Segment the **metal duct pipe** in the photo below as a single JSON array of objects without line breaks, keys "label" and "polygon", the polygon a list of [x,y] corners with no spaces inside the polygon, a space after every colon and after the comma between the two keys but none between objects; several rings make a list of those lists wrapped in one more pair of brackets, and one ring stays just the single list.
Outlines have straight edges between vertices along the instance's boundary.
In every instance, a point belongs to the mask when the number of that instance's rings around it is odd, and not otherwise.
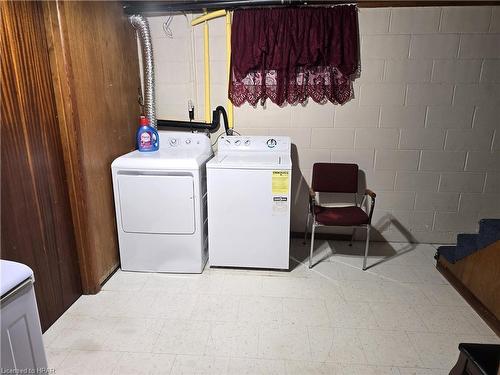
[{"label": "metal duct pipe", "polygon": [[141,15],[131,15],[129,19],[139,36],[142,49],[144,77],[144,98],[145,114],[148,119],[151,126],[157,129],[155,98],[155,87],[154,68],[153,53],[151,35],[147,19]]}]

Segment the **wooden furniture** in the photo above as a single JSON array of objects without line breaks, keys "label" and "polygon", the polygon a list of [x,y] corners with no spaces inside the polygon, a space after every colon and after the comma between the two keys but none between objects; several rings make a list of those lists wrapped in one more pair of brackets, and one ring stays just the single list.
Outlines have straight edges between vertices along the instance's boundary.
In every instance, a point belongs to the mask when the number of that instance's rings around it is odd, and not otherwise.
[{"label": "wooden furniture", "polygon": [[2,97],[1,123],[2,127],[2,258],[23,262],[34,270],[36,292],[43,329],[47,329],[82,293],[97,293],[102,282],[117,268],[119,262],[110,168],[111,160],[134,148],[134,135],[140,108],[136,97],[140,83],[135,34],[119,2],[56,2],[0,2],[2,21],[1,29]]},{"label": "wooden furniture", "polygon": [[448,262],[444,257],[440,256],[437,262],[437,268],[457,290],[496,333],[500,336],[500,278],[497,276],[500,275],[500,241],[498,241],[454,263]]}]

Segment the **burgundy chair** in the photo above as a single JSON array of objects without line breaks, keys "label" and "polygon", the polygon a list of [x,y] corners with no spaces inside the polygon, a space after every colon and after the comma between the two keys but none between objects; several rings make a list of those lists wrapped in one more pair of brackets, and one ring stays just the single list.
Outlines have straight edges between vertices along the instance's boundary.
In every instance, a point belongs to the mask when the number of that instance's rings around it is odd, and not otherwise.
[{"label": "burgundy chair", "polygon": [[[305,241],[307,238],[307,234],[310,220],[312,216],[311,243],[309,263],[309,268],[312,268],[312,261],[314,246],[315,227],[323,226],[353,227],[351,242],[352,243],[356,228],[365,228],[367,232],[365,250],[363,264],[363,270],[366,270],[366,264],[369,246],[369,239],[371,224],[371,220],[375,203],[376,194],[367,188],[361,202],[358,206],[358,165],[354,164],[332,163],[315,163],[313,167],[312,184],[309,196],[309,211],[307,216],[305,234]],[[319,205],[316,201],[316,193],[349,193],[353,194],[353,205],[338,207],[332,207]],[[363,210],[367,197],[371,197],[370,208],[368,213]]]}]

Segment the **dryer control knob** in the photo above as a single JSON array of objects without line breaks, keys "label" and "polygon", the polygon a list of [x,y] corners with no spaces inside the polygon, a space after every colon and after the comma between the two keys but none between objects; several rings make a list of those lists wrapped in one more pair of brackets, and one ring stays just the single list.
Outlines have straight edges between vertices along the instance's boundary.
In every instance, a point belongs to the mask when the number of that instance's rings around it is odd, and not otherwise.
[{"label": "dryer control knob", "polygon": [[244,145],[246,146],[250,146],[251,142],[250,140],[245,140]]},{"label": "dryer control knob", "polygon": [[227,145],[231,144],[231,141],[229,139],[226,139],[226,144],[229,144]]},{"label": "dryer control knob", "polygon": [[191,138],[190,140],[189,138],[185,140],[186,145],[187,144],[190,144],[191,142]]},{"label": "dryer control knob", "polygon": [[172,137],[169,141],[170,145],[173,146],[177,146],[177,139],[173,138]]},{"label": "dryer control knob", "polygon": [[237,140],[234,142],[236,146],[239,146],[241,144],[241,140]]},{"label": "dryer control knob", "polygon": [[266,143],[269,148],[273,148],[277,145],[277,141],[275,139],[271,138],[272,139],[268,139]]}]

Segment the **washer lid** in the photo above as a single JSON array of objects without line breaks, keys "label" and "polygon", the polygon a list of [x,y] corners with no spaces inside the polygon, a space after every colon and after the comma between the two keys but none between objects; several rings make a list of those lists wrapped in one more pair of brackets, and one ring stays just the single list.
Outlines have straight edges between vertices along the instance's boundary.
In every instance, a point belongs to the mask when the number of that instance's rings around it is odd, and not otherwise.
[{"label": "washer lid", "polygon": [[247,153],[241,152],[243,153],[235,153],[223,155],[219,155],[207,163],[207,168],[255,169],[291,169],[291,161],[290,156],[286,154],[264,153],[254,153],[256,152]]},{"label": "washer lid", "polygon": [[33,272],[31,268],[21,263],[5,260],[0,260],[0,291],[2,296],[29,278],[33,278]]}]

